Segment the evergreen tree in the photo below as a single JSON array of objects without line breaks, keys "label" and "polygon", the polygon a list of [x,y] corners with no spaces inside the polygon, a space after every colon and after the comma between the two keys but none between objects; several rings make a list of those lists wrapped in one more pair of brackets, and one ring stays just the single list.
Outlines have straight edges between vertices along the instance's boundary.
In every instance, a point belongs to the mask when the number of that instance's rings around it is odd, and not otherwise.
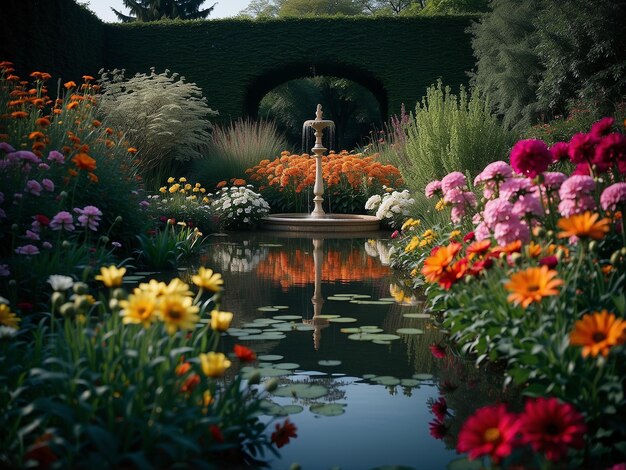
[{"label": "evergreen tree", "polygon": [[207,18],[214,8],[216,3],[208,8],[201,10],[200,7],[207,0],[123,0],[123,5],[131,10],[128,15],[122,13],[112,8],[117,17],[123,22],[141,21],[144,22],[157,21],[163,19],[202,19]]}]

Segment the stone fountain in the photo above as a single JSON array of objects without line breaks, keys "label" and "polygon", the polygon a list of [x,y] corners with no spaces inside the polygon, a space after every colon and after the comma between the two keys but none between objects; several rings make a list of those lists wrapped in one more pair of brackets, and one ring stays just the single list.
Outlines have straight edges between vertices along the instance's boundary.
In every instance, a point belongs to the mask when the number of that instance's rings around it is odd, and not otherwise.
[{"label": "stone fountain", "polygon": [[324,190],[322,172],[322,158],[327,149],[323,146],[322,139],[325,128],[334,128],[334,121],[323,119],[322,105],[318,104],[315,119],[305,121],[303,128],[304,133],[309,128],[315,129],[315,143],[312,152],[316,161],[315,183],[313,191],[315,196],[313,200],[314,204],[313,210],[310,214],[298,213],[273,214],[263,219],[262,227],[268,230],[276,230],[290,232],[304,232],[351,233],[360,232],[365,233],[379,230],[379,221],[375,216],[346,214],[326,214],[322,207]]}]

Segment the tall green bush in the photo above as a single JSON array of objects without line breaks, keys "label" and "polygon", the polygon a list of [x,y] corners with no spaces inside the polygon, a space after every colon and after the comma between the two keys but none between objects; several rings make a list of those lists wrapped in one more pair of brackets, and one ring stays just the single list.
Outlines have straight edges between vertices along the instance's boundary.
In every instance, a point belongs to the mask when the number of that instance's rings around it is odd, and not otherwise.
[{"label": "tall green bush", "polygon": [[502,158],[507,152],[515,137],[514,133],[505,129],[492,112],[489,98],[477,89],[469,92],[462,86],[458,96],[452,93],[449,87],[439,81],[427,89],[427,93],[417,105],[414,113],[405,126],[407,137],[404,151],[396,155],[398,166],[407,184],[415,191],[422,191],[428,182],[442,177],[451,171],[461,171],[475,175],[488,163]]}]

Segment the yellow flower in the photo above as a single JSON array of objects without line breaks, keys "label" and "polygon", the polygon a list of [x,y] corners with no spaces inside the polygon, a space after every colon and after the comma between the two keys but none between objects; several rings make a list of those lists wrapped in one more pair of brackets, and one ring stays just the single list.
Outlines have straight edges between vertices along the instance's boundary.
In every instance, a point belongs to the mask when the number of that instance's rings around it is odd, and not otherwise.
[{"label": "yellow flower", "polygon": [[216,310],[211,311],[211,328],[218,331],[226,331],[229,327],[233,317],[233,313],[229,312],[222,311]]},{"label": "yellow flower", "polygon": [[204,194],[206,191],[206,189],[204,188],[200,188],[200,192]]},{"label": "yellow flower", "polygon": [[202,202],[206,204],[207,203],[210,201],[208,197],[204,197],[202,200]]},{"label": "yellow flower", "polygon": [[423,238],[434,238],[436,234],[432,229],[427,229],[422,235]]},{"label": "yellow flower", "polygon": [[129,296],[128,300],[123,300],[119,302],[122,309],[120,313],[123,318],[123,324],[137,324],[141,323],[146,328],[157,319],[157,297],[151,292],[135,290],[137,291]]},{"label": "yellow flower", "polygon": [[544,297],[558,295],[559,292],[557,288],[565,283],[560,279],[554,279],[558,274],[555,270],[550,270],[546,265],[539,267],[532,267],[522,271],[512,274],[509,281],[504,285],[505,289],[512,293],[507,297],[508,301],[517,304],[521,304],[523,308],[527,307],[533,302],[540,302]]},{"label": "yellow flower", "polygon": [[199,356],[202,370],[205,375],[209,377],[219,377],[223,375],[226,369],[231,366],[231,361],[227,359],[223,353],[210,352],[205,354],[201,353]]},{"label": "yellow flower", "polygon": [[114,265],[112,265],[108,267],[101,267],[100,272],[101,274],[95,276],[95,280],[101,281],[107,287],[117,287],[121,286],[123,278],[126,272],[126,268],[118,268]]},{"label": "yellow flower", "polygon": [[169,184],[174,183],[175,179],[174,177],[170,177],[167,179],[167,183]]},{"label": "yellow flower", "polygon": [[140,292],[146,292],[150,293],[155,296],[160,296],[164,294],[167,287],[167,285],[163,282],[158,281],[152,278],[148,283],[140,283],[138,288],[133,289],[136,296]]},{"label": "yellow flower", "polygon": [[409,218],[409,219],[404,222],[401,228],[402,232],[403,231],[410,228],[419,226],[422,222],[418,219]]},{"label": "yellow flower", "polygon": [[187,183],[186,185],[185,183],[184,189],[187,191],[191,190],[192,188],[191,184]]},{"label": "yellow flower", "polygon": [[185,183],[187,181],[185,177],[181,177],[180,179],[179,177],[179,182],[181,183]]},{"label": "yellow flower", "polygon": [[561,218],[557,223],[558,227],[563,230],[558,235],[559,238],[567,238],[574,236],[581,238],[586,237],[598,240],[602,239],[610,229],[610,220],[606,218],[599,219],[600,215],[596,213],[586,212],[582,214],[576,214],[566,218]]},{"label": "yellow flower", "polygon": [[189,289],[189,285],[185,283],[179,278],[173,278],[169,284],[165,286],[163,293],[166,294],[174,294],[186,296],[192,296],[193,294]]},{"label": "yellow flower", "polygon": [[193,304],[193,300],[190,297],[174,294],[166,295],[159,298],[158,311],[159,317],[165,324],[166,329],[169,334],[173,334],[178,330],[190,329],[194,328],[199,319],[198,315],[199,307]]},{"label": "yellow flower", "polygon": [[221,274],[215,273],[214,274],[213,270],[202,267],[200,267],[197,275],[192,276],[192,281],[196,286],[215,292],[222,290],[224,281],[223,280]]},{"label": "yellow flower", "polygon": [[409,253],[415,250],[418,246],[420,242],[420,241],[419,237],[415,236],[413,236],[410,241],[404,249],[405,253]]},{"label": "yellow flower", "polygon": [[164,186],[159,188],[159,192],[164,193],[168,192],[167,191],[167,187]]},{"label": "yellow flower", "polygon": [[174,184],[169,188],[169,192],[173,194],[174,193],[178,192],[179,188],[180,190],[180,185],[178,184]]},{"label": "yellow flower", "polygon": [[435,208],[438,211],[443,211],[445,207],[446,204],[444,200],[442,199],[436,203]]},{"label": "yellow flower", "polygon": [[626,330],[626,321],[618,318],[612,313],[605,310],[586,315],[580,320],[576,321],[574,329],[570,334],[570,345],[583,346],[582,353],[583,357],[591,356],[595,357],[601,354],[605,357],[607,356],[611,347],[615,345],[624,343],[624,333]]},{"label": "yellow flower", "polygon": [[211,390],[205,390],[203,393],[203,406],[206,407],[207,407],[214,402],[214,399],[210,391]]},{"label": "yellow flower", "polygon": [[451,240],[461,235],[461,231],[459,230],[453,230],[449,235],[449,239]]},{"label": "yellow flower", "polygon": [[5,304],[0,304],[0,325],[6,326],[11,328],[18,329],[19,327],[19,322],[22,320],[14,314],[16,313],[11,312],[9,305]]}]

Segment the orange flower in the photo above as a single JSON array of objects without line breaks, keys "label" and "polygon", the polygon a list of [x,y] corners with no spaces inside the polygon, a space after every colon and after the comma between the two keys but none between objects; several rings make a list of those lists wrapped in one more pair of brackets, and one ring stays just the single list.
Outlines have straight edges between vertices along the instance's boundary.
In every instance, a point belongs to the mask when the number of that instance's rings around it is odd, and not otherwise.
[{"label": "orange flower", "polygon": [[487,239],[483,240],[474,242],[466,248],[466,253],[469,255],[479,255],[485,253],[491,246],[491,240]]},{"label": "orange flower", "polygon": [[574,329],[570,334],[570,345],[579,346],[583,346],[582,355],[584,357],[590,356],[595,357],[601,354],[605,357],[607,356],[611,347],[619,344],[623,344],[625,339],[624,334],[626,331],[626,321],[619,319],[612,313],[603,310],[600,312],[595,312],[585,315],[581,320],[577,320],[575,324]]},{"label": "orange flower", "polygon": [[236,178],[231,183],[235,186],[242,186],[246,185],[246,181],[244,179]]},{"label": "orange flower", "polygon": [[77,107],[80,104],[76,101],[72,101],[74,102],[70,102],[66,107],[66,109],[71,110]]},{"label": "orange flower", "polygon": [[219,189],[225,186],[226,186],[227,182],[225,181],[221,181],[217,183],[216,188]]},{"label": "orange flower", "polygon": [[539,267],[532,267],[522,271],[513,274],[508,282],[504,285],[505,289],[512,293],[507,297],[508,301],[516,304],[521,304],[523,308],[527,307],[533,302],[540,302],[545,297],[555,295],[559,292],[557,288],[564,283],[561,279],[554,279],[558,274],[555,270],[550,270],[546,265]]},{"label": "orange flower", "polygon": [[94,77],[88,75],[84,75],[82,76],[83,80],[87,81],[87,82],[95,80],[94,79]]},{"label": "orange flower", "polygon": [[93,120],[92,123],[93,126],[97,128],[101,126],[101,121],[97,120]]},{"label": "orange flower", "polygon": [[75,82],[73,81],[69,81],[65,83],[64,86],[66,89],[75,88],[77,86]]},{"label": "orange flower", "polygon": [[185,362],[180,364],[175,368],[175,373],[177,376],[181,376],[186,374],[191,368],[191,364],[189,362]]},{"label": "orange flower", "polygon": [[96,160],[91,157],[85,153],[79,153],[72,158],[72,163],[73,161],[77,168],[89,171],[95,170],[97,166],[96,164]]},{"label": "orange flower", "polygon": [[89,180],[94,183],[98,183],[99,181],[99,179],[97,175],[92,172],[89,172],[88,175]]},{"label": "orange flower", "polygon": [[197,373],[193,373],[187,377],[179,390],[184,393],[190,392],[199,384],[201,380],[199,375]]},{"label": "orange flower", "polygon": [[34,131],[29,133],[28,138],[30,140],[41,139],[45,138],[45,136],[42,132],[38,131]]},{"label": "orange flower", "polygon": [[596,213],[586,212],[582,214],[576,214],[566,218],[561,218],[556,225],[563,230],[558,235],[559,238],[568,238],[574,236],[581,238],[591,238],[597,240],[602,239],[610,229],[610,220],[606,218],[599,219],[600,214]]},{"label": "orange flower", "polygon": [[28,115],[28,113],[24,111],[16,111],[11,113],[11,117],[16,119],[21,118],[26,118]]},{"label": "orange flower", "polygon": [[422,273],[429,282],[437,282],[444,272],[451,264],[457,253],[461,250],[462,246],[461,244],[454,242],[446,246],[439,246],[433,254],[424,261],[424,265],[422,269]]},{"label": "orange flower", "polygon": [[34,142],[32,146],[32,150],[35,151],[41,150],[45,148],[46,146],[47,145],[43,142]]},{"label": "orange flower", "polygon": [[130,153],[133,154],[137,153],[138,150],[137,149],[133,147],[130,147],[126,150]]},{"label": "orange flower", "polygon": [[236,344],[234,346],[234,352],[237,357],[243,362],[252,362],[256,360],[256,355],[254,351],[242,345]]},{"label": "orange flower", "polygon": [[37,125],[38,125],[41,127],[46,127],[50,125],[51,123],[49,119],[44,117],[40,118],[39,118],[35,121]]}]

